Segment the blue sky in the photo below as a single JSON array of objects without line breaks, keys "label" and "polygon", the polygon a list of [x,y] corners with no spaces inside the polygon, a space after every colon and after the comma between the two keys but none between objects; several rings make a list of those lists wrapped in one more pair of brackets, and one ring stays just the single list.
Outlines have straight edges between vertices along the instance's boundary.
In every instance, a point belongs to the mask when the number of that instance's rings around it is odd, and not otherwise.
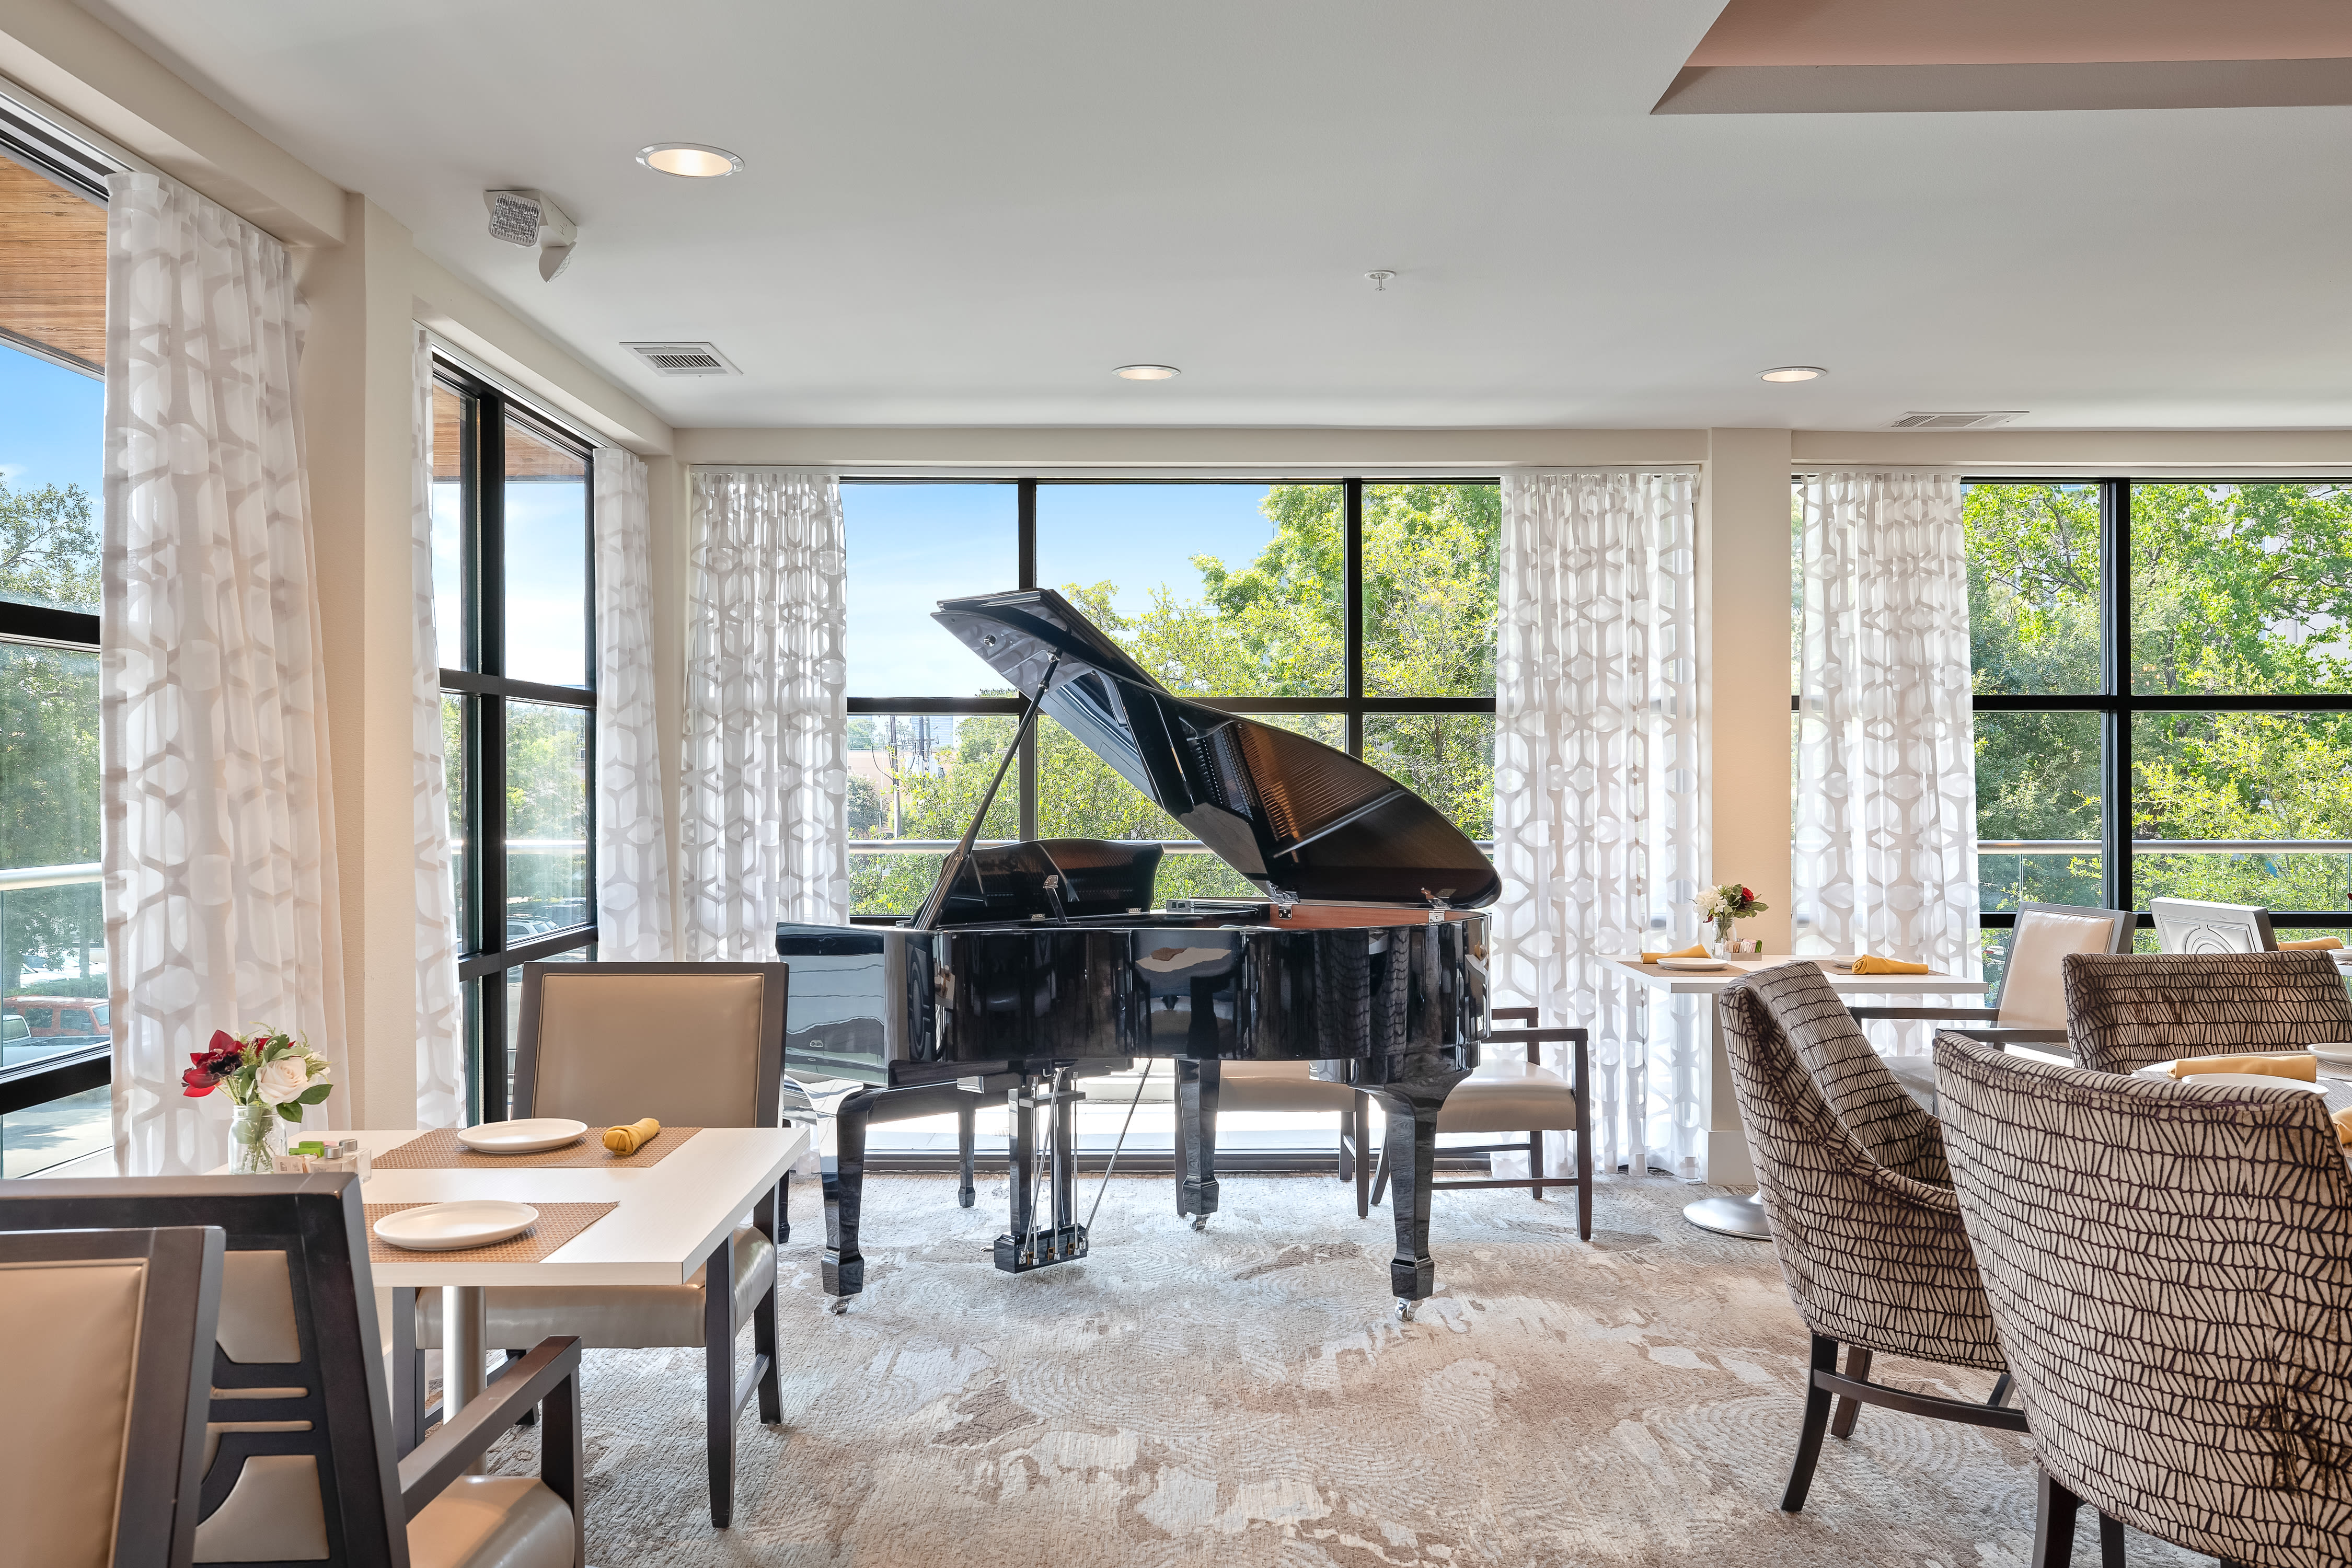
[{"label": "blue sky", "polygon": [[[505,500],[507,574],[506,673],[517,679],[562,685],[581,684],[586,679],[585,622],[587,543],[585,484],[581,482],[539,480],[508,484]],[[435,483],[434,560],[436,631],[444,667],[462,668],[458,505],[462,502],[457,480]]]},{"label": "blue sky", "polygon": [[0,478],[13,489],[37,489],[48,483],[79,485],[96,500],[101,491],[103,384],[99,381],[0,343]]},{"label": "blue sky", "polygon": [[[849,484],[842,487],[850,575],[846,640],[850,694],[857,696],[954,696],[972,694],[997,681],[992,673],[930,621],[929,613],[940,599],[1013,588],[1017,583],[1017,495],[1014,484]],[[1254,560],[1274,531],[1258,507],[1268,488],[1262,484],[1043,485],[1038,489],[1038,575],[1045,585],[1114,580],[1122,614],[1148,608],[1152,588],[1164,584],[1180,601],[1198,598],[1201,578],[1189,558],[1210,553],[1236,568]]]}]

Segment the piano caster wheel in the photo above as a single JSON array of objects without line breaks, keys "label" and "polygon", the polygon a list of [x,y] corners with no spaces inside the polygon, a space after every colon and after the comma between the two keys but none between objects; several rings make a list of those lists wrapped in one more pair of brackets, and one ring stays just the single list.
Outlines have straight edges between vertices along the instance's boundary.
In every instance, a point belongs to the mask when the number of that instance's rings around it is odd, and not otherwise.
[{"label": "piano caster wheel", "polygon": [[845,1296],[827,1299],[825,1310],[828,1315],[839,1316],[846,1313],[849,1304],[849,1299]]},{"label": "piano caster wheel", "polygon": [[1205,1215],[1199,1215],[1192,1217],[1192,1228],[1196,1232],[1205,1231],[1209,1217]]},{"label": "piano caster wheel", "polygon": [[1415,1303],[1409,1300],[1398,1297],[1394,1305],[1399,1321],[1410,1322],[1414,1321]]}]

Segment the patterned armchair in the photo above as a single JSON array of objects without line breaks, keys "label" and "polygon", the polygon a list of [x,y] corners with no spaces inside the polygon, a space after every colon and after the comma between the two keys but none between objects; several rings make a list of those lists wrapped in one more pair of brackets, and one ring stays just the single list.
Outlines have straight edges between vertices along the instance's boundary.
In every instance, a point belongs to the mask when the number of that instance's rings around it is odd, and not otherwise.
[{"label": "patterned armchair", "polygon": [[[1790,1294],[1811,1334],[1811,1367],[1799,1449],[1781,1507],[1801,1510],[1836,1398],[1836,1436],[1846,1436],[1861,1403],[1969,1423],[2021,1431],[2022,1417],[1994,1401],[1984,1405],[1908,1393],[1867,1381],[1872,1354],[1878,1352],[2000,1373],[2005,1366],[1949,1178],[1939,1126],[1890,1074],[1815,965],[1799,962],[1759,972],[1724,989],[1717,1003],[1732,1076]],[[1846,1373],[1837,1373],[1836,1351],[1850,1346]]]},{"label": "patterned armchair", "polygon": [[2320,1097],[2297,1091],[2131,1079],[2005,1056],[1945,1032],[1935,1048],[1959,1201],[2025,1413],[2042,1479],[2034,1568],[2065,1563],[2079,1501],[2148,1533],[2231,1563],[2283,1568],[2344,1568],[2352,1563],[2352,1181]]},{"label": "patterned armchair", "polygon": [[2101,955],[2071,953],[2063,962],[2070,1046],[2078,1067],[2110,1073],[2129,1073],[2158,1061],[2247,1050],[2280,1049],[2329,1041],[2352,1041],[2352,995],[2326,953],[2305,951]]}]

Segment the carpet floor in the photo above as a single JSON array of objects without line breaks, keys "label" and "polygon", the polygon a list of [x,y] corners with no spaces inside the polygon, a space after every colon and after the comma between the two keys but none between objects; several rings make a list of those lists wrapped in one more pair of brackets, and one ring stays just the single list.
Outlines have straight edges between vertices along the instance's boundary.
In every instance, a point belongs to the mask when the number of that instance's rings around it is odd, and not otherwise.
[{"label": "carpet floor", "polygon": [[[1200,1235],[1176,1216],[1167,1178],[1112,1182],[1087,1261],[1016,1278],[995,1272],[986,1251],[1004,1215],[1002,1178],[966,1212],[945,1177],[884,1177],[867,1184],[866,1290],[845,1316],[827,1316],[816,1273],[823,1223],[812,1193],[797,1192],[780,1298],[784,1421],[772,1428],[741,1417],[735,1526],[709,1528],[698,1351],[601,1352],[585,1357],[588,1560],[598,1567],[757,1563],[782,1568],[1089,1568],[1093,1565],[1710,1564],[1728,1567],[2022,1565],[2032,1536],[2034,1488],[2022,1438],[1872,1409],[1847,1442],[1829,1441],[1803,1514],[1778,1510],[1799,1419],[1806,1341],[1767,1245],[1707,1235],[1678,1213],[1700,1190],[1660,1179],[1601,1184],[1591,1244],[1576,1238],[1572,1192],[1537,1205],[1518,1192],[1441,1193],[1432,1238],[1440,1287],[1412,1324],[1395,1321],[1384,1267],[1392,1248],[1386,1210],[1358,1221],[1349,1190],[1328,1177],[1225,1178],[1222,1211]],[[1981,1399],[1989,1376],[1883,1360],[1882,1380]],[[2134,1534],[2136,1568],[2210,1562]],[[535,1468],[535,1431],[501,1439],[498,1468]],[[2085,1510],[2076,1560],[2096,1563],[2095,1519]]]}]

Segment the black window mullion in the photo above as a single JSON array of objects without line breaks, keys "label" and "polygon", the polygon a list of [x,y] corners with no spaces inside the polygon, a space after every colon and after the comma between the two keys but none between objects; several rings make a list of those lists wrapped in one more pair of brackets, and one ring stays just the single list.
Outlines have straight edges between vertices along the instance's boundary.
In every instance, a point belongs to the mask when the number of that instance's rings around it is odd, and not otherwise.
[{"label": "black window mullion", "polygon": [[1358,477],[1344,480],[1345,511],[1344,532],[1344,619],[1343,646],[1346,751],[1360,758],[1364,752],[1363,605],[1363,480]]},{"label": "black window mullion", "polygon": [[[1035,479],[1021,479],[1017,489],[1017,588],[1028,590],[1037,587],[1036,541],[1037,486]],[[1018,763],[1018,837],[1024,841],[1038,838],[1038,738],[1034,728],[1021,738]]]},{"label": "black window mullion", "polygon": [[2103,725],[2103,786],[2109,797],[2105,816],[2106,861],[2104,881],[2112,909],[2136,909],[2134,883],[2134,825],[2131,760],[2133,714],[2131,710],[2130,542],[2130,481],[2117,479],[2102,487],[2102,586],[2105,596],[2102,641],[2103,679],[2109,705]]}]

